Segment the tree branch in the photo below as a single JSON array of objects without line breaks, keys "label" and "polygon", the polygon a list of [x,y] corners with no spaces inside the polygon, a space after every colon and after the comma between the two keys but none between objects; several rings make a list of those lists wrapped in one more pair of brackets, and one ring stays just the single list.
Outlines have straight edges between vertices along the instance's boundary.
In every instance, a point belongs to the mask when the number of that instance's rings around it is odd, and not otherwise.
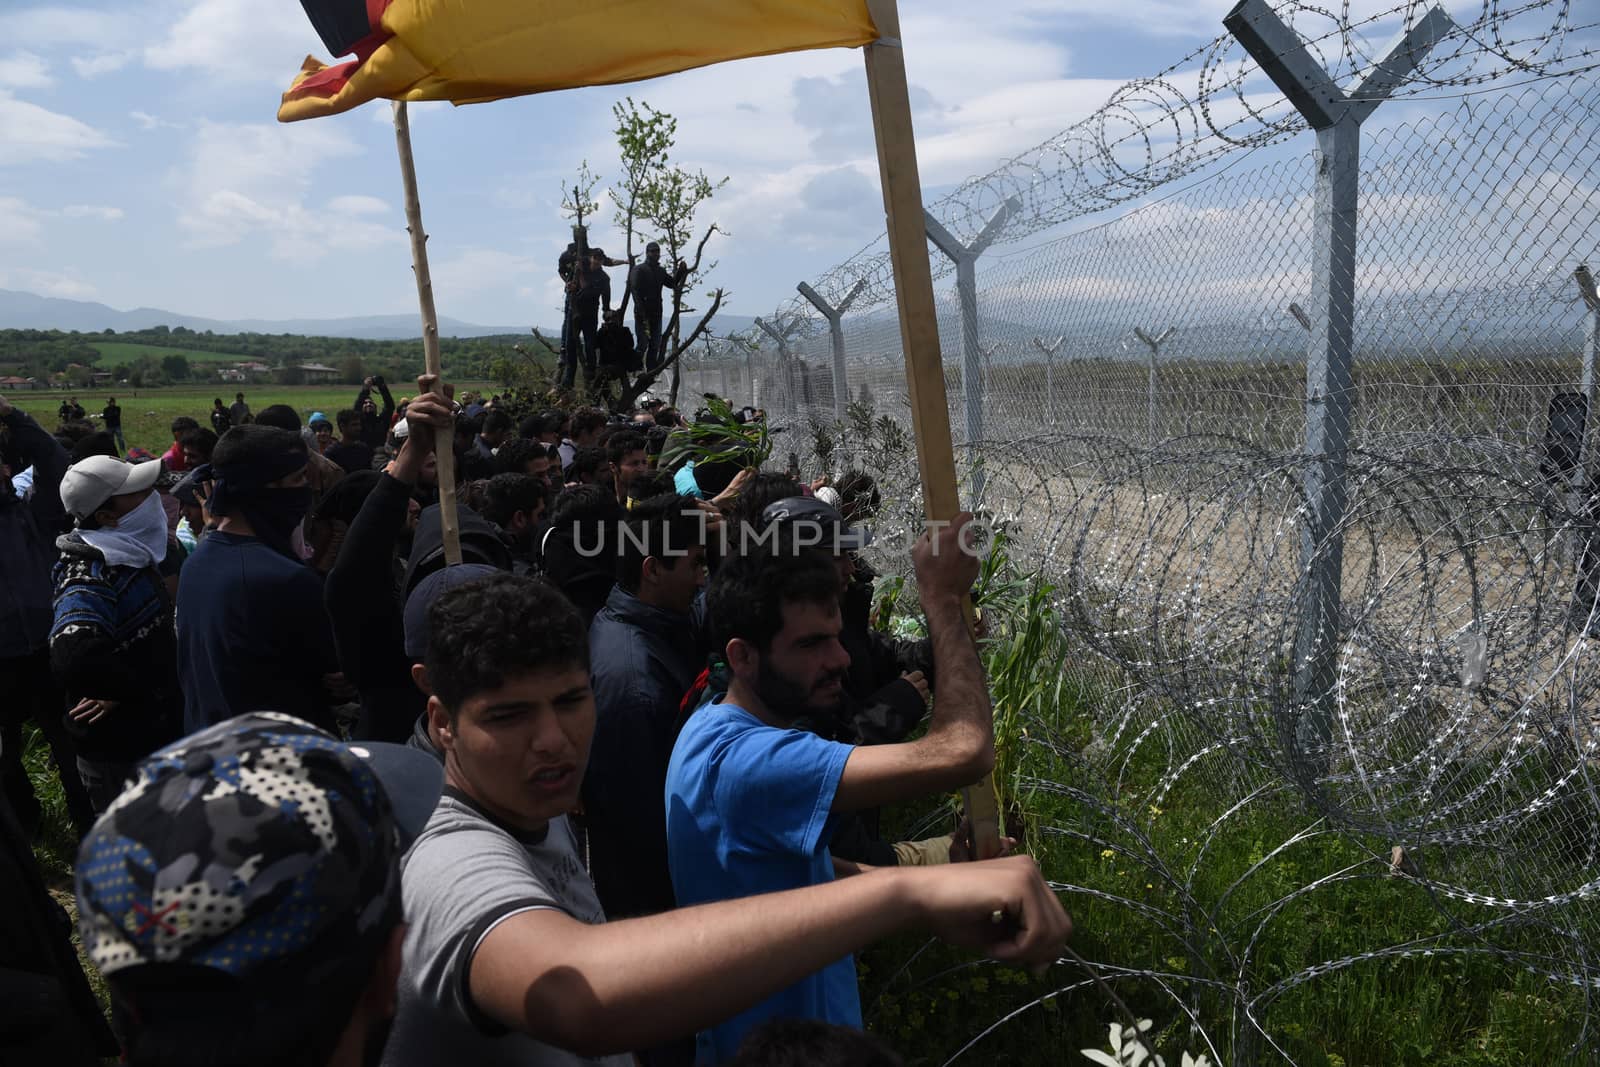
[{"label": "tree branch", "polygon": [[624,380],[614,411],[623,412],[630,410],[639,397],[659,380],[660,376],[670,368],[676,368],[682,355],[708,328],[711,321],[720,308],[726,292],[719,288],[712,292],[713,302],[696,325],[687,339],[675,345],[673,350],[657,369],[645,372],[629,383]]}]

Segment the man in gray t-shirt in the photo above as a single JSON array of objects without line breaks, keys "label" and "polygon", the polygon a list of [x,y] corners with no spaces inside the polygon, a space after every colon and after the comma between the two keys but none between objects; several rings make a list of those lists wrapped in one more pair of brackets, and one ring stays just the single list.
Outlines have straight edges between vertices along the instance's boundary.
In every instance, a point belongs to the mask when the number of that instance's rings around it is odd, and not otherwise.
[{"label": "man in gray t-shirt", "polygon": [[629,1050],[642,1050],[648,1067],[672,1062],[663,1044],[719,1023],[879,937],[917,925],[1015,962],[1042,965],[1055,959],[1071,925],[1032,861],[1024,857],[941,867],[888,869],[785,893],[722,902],[608,923],[578,856],[565,814],[576,806],[596,723],[586,630],[573,604],[545,582],[502,574],[461,584],[441,594],[428,609],[426,661],[415,676],[429,695],[427,733],[444,759],[447,793],[404,862],[402,895],[407,922],[396,1017],[384,1065],[627,1064]]},{"label": "man in gray t-shirt", "polygon": [[436,1064],[459,1063],[491,1067],[533,1064],[542,1067],[596,1063],[627,1067],[632,1057],[620,1055],[591,1060],[504,1028],[485,1016],[472,1002],[469,991],[470,966],[478,946],[503,920],[534,909],[554,909],[587,924],[605,922],[594,888],[579,859],[575,840],[565,815],[551,820],[542,834],[519,832],[498,823],[462,792],[449,787],[402,866],[404,912],[408,920],[396,1023],[382,1063],[387,1067],[431,1067]]}]

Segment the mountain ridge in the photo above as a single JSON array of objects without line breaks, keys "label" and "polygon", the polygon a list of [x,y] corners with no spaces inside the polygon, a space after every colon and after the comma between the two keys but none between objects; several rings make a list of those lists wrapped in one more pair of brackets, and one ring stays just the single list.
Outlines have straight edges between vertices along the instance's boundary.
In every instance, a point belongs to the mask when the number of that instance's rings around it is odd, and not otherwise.
[{"label": "mountain ridge", "polygon": [[[215,319],[147,307],[119,310],[102,303],[44,296],[25,291],[0,288],[0,329],[60,330],[66,332],[99,333],[108,329],[120,332],[147,330],[158,326],[181,327],[200,333],[227,334],[282,334],[374,340],[420,340],[420,325],[416,314],[368,315],[321,319]],[[532,326],[485,326],[441,315],[438,328],[441,336],[461,338],[509,335],[531,335]],[[720,313],[712,324],[717,335],[751,328],[754,319]],[[541,333],[552,340],[560,334],[559,323],[538,326]],[[690,317],[685,326],[686,331],[697,319]]]}]

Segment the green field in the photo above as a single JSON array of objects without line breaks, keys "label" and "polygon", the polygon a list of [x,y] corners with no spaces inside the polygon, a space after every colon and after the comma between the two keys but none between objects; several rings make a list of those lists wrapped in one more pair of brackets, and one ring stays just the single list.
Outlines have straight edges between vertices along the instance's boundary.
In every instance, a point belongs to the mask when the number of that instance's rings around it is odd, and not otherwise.
[{"label": "green field", "polygon": [[167,356],[180,355],[192,363],[206,363],[215,362],[231,364],[248,361],[254,358],[244,354],[185,349],[126,342],[95,342],[90,345],[102,355],[99,369],[106,369],[120,363],[134,363],[146,356],[159,360]]},{"label": "green field", "polygon": [[[30,414],[48,430],[57,427],[57,408],[66,395],[75,395],[91,416],[97,416],[109,396],[115,396],[123,411],[123,432],[129,447],[142,447],[159,454],[171,445],[170,423],[178,415],[189,415],[209,427],[208,415],[213,398],[220,397],[229,405],[241,387],[229,382],[215,385],[139,389],[123,388],[93,393],[86,391],[11,394],[8,399],[16,406]],[[352,406],[360,388],[355,386],[245,386],[243,390],[253,413],[273,404],[285,403],[295,408],[303,421],[314,411],[321,411],[332,419],[338,410]],[[395,383],[391,388],[397,400],[414,392],[414,383],[407,388]],[[464,383],[460,388],[472,388],[472,384]]]}]

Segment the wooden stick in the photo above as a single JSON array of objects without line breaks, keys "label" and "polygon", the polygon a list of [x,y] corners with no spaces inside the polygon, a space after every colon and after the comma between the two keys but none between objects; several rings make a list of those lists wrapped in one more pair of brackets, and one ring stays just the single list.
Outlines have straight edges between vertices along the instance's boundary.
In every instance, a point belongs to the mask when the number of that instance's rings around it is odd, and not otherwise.
[{"label": "wooden stick", "polygon": [[[866,72],[872,111],[913,422],[926,517],[931,520],[950,520],[960,507],[912,121],[896,0],[868,0],[869,10],[880,39],[865,48]],[[991,776],[987,775],[963,792],[966,813],[972,825],[974,858],[985,859],[1000,854],[1001,825]],[[965,608],[970,625],[973,610],[969,600]]]},{"label": "wooden stick", "polygon": [[[405,197],[405,211],[421,314],[426,374],[438,376],[441,390],[443,383],[436,313],[433,297],[426,248],[427,237],[422,224],[419,195],[411,146],[406,101],[393,101],[393,115]],[[435,448],[444,554],[447,566],[462,563],[458,514],[455,496],[454,432],[441,437],[442,431],[435,431]]]}]

